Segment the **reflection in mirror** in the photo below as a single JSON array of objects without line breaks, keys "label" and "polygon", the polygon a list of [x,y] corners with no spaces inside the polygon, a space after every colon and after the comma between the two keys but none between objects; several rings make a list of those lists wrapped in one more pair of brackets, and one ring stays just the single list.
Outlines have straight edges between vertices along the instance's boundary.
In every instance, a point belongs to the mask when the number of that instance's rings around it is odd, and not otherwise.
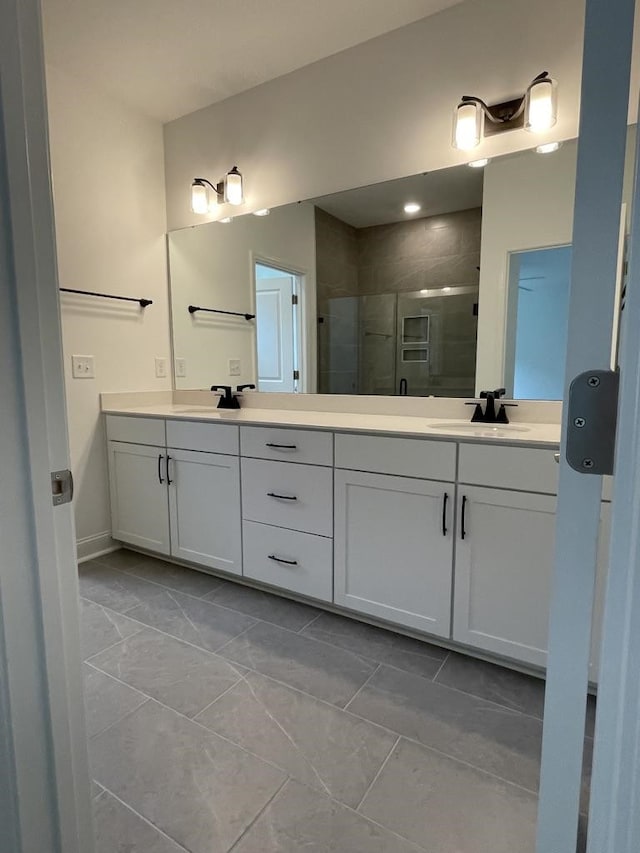
[{"label": "reflection in mirror", "polygon": [[[562,399],[577,144],[569,140],[553,153],[520,152],[491,160],[483,170],[464,165],[347,191],[273,209],[266,216],[242,215],[227,223],[214,222],[173,232],[168,236],[174,353],[182,371],[175,384],[182,389],[254,382],[263,390],[356,394],[473,397],[479,390],[506,386],[509,397],[539,399]],[[630,127],[624,199],[630,201],[635,128]],[[239,317],[187,312],[190,304],[241,312]],[[621,248],[630,218],[621,219]],[[258,314],[255,320],[244,320],[244,313]]]}]

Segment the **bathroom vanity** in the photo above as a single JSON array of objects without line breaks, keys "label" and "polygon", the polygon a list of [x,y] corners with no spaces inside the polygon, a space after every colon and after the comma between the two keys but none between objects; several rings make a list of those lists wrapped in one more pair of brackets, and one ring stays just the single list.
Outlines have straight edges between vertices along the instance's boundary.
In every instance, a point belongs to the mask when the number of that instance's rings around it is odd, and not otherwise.
[{"label": "bathroom vanity", "polygon": [[[553,564],[559,425],[521,423],[491,428],[456,419],[256,408],[259,403],[235,412],[168,402],[117,402],[117,395],[103,395],[108,447],[113,539],[215,573],[226,574],[371,621],[528,668],[544,668]],[[609,526],[610,483],[605,484],[601,516],[599,577],[592,640],[591,680],[597,682],[597,653]]]}]

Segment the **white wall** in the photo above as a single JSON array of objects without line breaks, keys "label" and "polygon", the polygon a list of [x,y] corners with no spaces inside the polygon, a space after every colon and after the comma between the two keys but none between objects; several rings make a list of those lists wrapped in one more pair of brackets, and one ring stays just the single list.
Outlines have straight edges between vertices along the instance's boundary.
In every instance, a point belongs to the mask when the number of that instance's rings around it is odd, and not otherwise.
[{"label": "white wall", "polygon": [[[305,199],[344,189],[457,164],[472,158],[451,148],[452,111],[462,94],[477,94],[490,102],[519,94],[536,74],[547,69],[559,82],[559,120],[547,138],[566,139],[576,136],[582,51],[584,0],[508,0],[472,0],[340,53],[165,125],[168,224],[171,229],[203,221],[188,208],[191,178],[201,175],[215,181],[236,163],[246,176],[247,210]],[[530,147],[537,139],[523,130],[486,139],[476,156],[490,156]]]},{"label": "white wall", "polygon": [[[175,380],[178,388],[206,388],[214,384],[238,384],[256,381],[256,345],[255,322],[201,313],[189,315],[188,304],[242,312],[255,313],[254,262],[261,259],[304,274],[303,310],[308,320],[305,331],[303,367],[313,379],[316,373],[316,332],[315,231],[314,208],[309,204],[284,206],[266,217],[242,216],[227,224],[213,222],[173,232],[169,235],[170,274],[175,357],[186,359],[187,377]],[[241,376],[229,376],[229,359],[241,359]]]},{"label": "white wall", "polygon": [[[155,303],[144,310],[133,304],[62,295],[63,337],[72,462],[76,485],[75,510],[80,556],[93,553],[108,544],[110,527],[105,439],[99,412],[99,392],[169,388],[171,384],[165,233],[166,228],[163,171],[163,141],[161,124],[139,116],[51,66],[47,70],[52,165],[60,286],[151,298]],[[94,355],[96,380],[71,378],[71,354]],[[155,379],[154,356],[168,358],[169,378]]]}]

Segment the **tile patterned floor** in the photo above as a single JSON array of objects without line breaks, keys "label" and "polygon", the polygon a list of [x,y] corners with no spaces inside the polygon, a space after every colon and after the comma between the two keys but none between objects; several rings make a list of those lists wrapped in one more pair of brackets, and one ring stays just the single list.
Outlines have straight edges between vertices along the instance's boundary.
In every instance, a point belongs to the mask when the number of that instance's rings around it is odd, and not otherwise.
[{"label": "tile patterned floor", "polygon": [[[394,853],[533,853],[544,690],[539,680],[336,615],[124,550],[80,566],[85,687],[98,853]],[[583,788],[585,810],[589,778],[586,770]],[[593,706],[589,706],[589,732],[593,730]]]}]

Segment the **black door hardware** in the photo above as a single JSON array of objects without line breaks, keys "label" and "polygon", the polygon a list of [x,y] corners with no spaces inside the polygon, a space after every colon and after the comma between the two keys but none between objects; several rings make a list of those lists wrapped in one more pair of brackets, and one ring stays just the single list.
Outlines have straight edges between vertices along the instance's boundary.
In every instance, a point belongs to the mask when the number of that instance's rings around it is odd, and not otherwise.
[{"label": "black door hardware", "polygon": [[168,455],[167,454],[166,461],[166,469],[167,481],[168,485],[172,485],[174,481],[171,479],[170,474],[170,470],[169,466],[172,459],[173,458]]},{"label": "black door hardware", "polygon": [[278,557],[274,555],[268,555],[268,559],[280,563],[288,565],[298,565],[298,560],[288,560]]},{"label": "black door hardware", "polygon": [[293,444],[282,444],[267,442],[264,446],[276,449],[280,449],[295,450],[297,449],[297,445]]},{"label": "black door hardware", "polygon": [[445,493],[443,500],[442,523],[442,532],[443,536],[446,536],[448,531],[446,524],[448,499],[449,499],[448,493]]},{"label": "black door hardware", "polygon": [[463,495],[462,499],[461,512],[461,539],[464,540],[466,536],[466,513],[467,497]]},{"label": "black door hardware", "polygon": [[164,480],[162,477],[162,465],[163,455],[159,453],[158,458],[158,464],[157,468],[159,484],[161,485],[164,484]]},{"label": "black door hardware", "polygon": [[282,500],[297,501],[297,497],[293,496],[283,495],[271,492],[268,492],[267,496],[278,499]]}]

